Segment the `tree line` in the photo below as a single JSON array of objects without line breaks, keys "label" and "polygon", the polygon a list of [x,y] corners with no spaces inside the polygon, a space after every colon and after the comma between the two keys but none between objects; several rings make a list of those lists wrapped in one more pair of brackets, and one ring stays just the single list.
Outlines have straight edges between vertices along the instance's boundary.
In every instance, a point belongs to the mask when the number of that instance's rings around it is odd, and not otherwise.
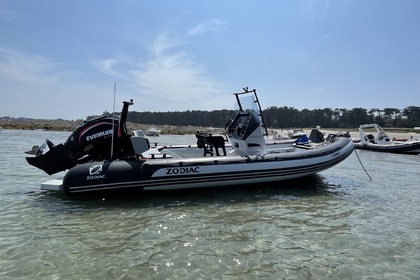
[{"label": "tree line", "polygon": [[337,128],[357,128],[362,124],[375,123],[383,127],[400,127],[411,128],[416,126],[420,126],[420,107],[414,106],[409,106],[402,110],[395,108],[388,108],[382,109],[374,108],[369,110],[359,107],[351,109],[339,108],[333,109],[329,108],[309,110],[307,109],[300,110],[290,107],[270,107],[264,111],[267,126],[277,128],[300,127],[314,127],[318,125],[322,127]]},{"label": "tree line", "polygon": [[[320,126],[326,128],[358,128],[361,124],[376,123],[383,127],[396,127],[411,128],[420,126],[420,107],[416,106],[408,106],[402,110],[395,108],[389,108],[381,109],[375,108],[371,109],[357,108],[350,109],[340,108],[333,109],[329,108],[311,110],[307,109],[299,110],[295,108],[286,106],[282,107],[273,106],[263,110],[263,113],[267,126],[271,128],[303,128]],[[235,116],[235,110],[223,110],[206,111],[196,110],[189,111],[153,112],[148,111],[142,112],[130,111],[128,115],[127,120],[134,123],[148,124],[153,125],[195,126],[212,127],[224,127],[227,122]],[[109,115],[109,112],[103,113]],[[88,119],[94,117],[90,116]]]}]

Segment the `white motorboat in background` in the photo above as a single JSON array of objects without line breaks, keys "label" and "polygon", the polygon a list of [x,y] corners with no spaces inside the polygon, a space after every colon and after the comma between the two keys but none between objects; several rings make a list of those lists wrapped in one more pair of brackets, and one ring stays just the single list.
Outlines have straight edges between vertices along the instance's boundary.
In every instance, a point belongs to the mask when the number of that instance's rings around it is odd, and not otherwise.
[{"label": "white motorboat in background", "polygon": [[154,127],[152,127],[144,131],[144,134],[147,136],[159,136],[161,132],[162,131]]},{"label": "white motorboat in background", "polygon": [[408,140],[404,141],[391,139],[383,129],[379,125],[375,124],[367,124],[359,126],[359,131],[360,141],[354,143],[357,149],[362,149],[380,152],[396,153],[401,154],[408,154],[415,155],[420,154],[420,140]]}]

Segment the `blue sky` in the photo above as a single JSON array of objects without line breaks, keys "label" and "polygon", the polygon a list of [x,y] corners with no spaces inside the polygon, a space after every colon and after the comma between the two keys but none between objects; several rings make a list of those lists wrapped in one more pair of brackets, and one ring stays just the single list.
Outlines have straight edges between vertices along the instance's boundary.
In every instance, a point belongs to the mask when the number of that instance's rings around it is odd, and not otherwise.
[{"label": "blue sky", "polygon": [[299,109],[334,108],[402,108],[420,105],[420,1],[414,0],[329,0],[205,1],[154,1],[126,0],[122,1],[84,0],[61,1],[53,0],[0,0],[0,116],[45,118],[82,119],[89,115],[112,111],[114,83],[117,84],[115,111],[120,111],[122,100],[134,99],[133,111],[171,111],[232,109],[234,103],[233,92],[240,91],[242,87],[256,88],[263,108],[288,106]]}]

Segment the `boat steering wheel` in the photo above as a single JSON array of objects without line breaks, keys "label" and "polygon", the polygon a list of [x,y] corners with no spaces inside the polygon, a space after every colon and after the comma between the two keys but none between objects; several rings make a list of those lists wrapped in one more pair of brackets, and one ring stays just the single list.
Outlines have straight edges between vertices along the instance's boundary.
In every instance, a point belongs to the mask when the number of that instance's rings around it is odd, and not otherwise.
[{"label": "boat steering wheel", "polygon": [[228,127],[230,131],[230,126],[232,125],[233,121],[231,118],[226,124],[225,126],[225,130],[228,130]]}]

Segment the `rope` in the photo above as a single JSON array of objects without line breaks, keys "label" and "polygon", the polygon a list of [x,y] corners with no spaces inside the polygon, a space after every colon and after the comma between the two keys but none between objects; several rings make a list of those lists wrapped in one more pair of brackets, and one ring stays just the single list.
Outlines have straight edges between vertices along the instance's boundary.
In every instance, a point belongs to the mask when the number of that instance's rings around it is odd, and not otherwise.
[{"label": "rope", "polygon": [[356,155],[361,166],[365,172],[367,176],[368,176],[371,181],[373,180],[370,175],[369,175],[367,171],[363,165],[357,152],[356,149],[354,151]]}]

